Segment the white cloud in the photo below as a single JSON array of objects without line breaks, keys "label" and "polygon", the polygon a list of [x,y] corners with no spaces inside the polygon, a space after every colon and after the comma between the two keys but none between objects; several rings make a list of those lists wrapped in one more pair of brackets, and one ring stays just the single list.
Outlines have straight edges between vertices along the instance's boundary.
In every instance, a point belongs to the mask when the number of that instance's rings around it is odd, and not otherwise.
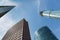
[{"label": "white cloud", "polygon": [[35,0],[35,5],[36,5],[38,10],[37,10],[39,13],[40,1],[41,0]]},{"label": "white cloud", "polygon": [[17,5],[17,4],[9,0],[0,0],[0,5]]},{"label": "white cloud", "polygon": [[38,8],[39,8],[40,4],[40,0],[36,0]]},{"label": "white cloud", "polygon": [[2,39],[2,38],[10,27],[13,27],[11,26],[15,24],[13,20],[8,16],[3,16],[5,17],[0,18],[0,40]]}]

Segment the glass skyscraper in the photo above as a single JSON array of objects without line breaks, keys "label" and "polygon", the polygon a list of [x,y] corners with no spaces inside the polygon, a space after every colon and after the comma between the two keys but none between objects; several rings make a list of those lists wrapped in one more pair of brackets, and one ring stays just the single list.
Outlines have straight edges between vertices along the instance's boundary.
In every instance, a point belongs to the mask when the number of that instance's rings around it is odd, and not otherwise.
[{"label": "glass skyscraper", "polygon": [[35,34],[34,39],[37,40],[58,40],[49,28],[45,26],[46,27],[43,27],[36,31]]},{"label": "glass skyscraper", "polygon": [[16,6],[0,6],[0,17],[2,17],[4,15],[13,8]]}]

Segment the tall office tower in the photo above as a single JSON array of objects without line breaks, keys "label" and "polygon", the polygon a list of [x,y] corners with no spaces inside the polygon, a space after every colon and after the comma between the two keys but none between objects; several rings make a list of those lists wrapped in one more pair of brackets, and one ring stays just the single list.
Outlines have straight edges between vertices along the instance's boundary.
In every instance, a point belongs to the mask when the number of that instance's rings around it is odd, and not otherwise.
[{"label": "tall office tower", "polygon": [[45,11],[40,11],[40,15],[46,17],[44,16],[52,18],[56,18],[60,19],[60,11],[57,10],[57,11],[52,10],[54,11],[50,10],[51,11],[47,10],[43,10]]},{"label": "tall office tower", "polygon": [[35,34],[35,40],[58,40],[51,31],[48,27],[42,27],[42,28],[36,31]]},{"label": "tall office tower", "polygon": [[0,6],[0,18],[13,8],[16,6]]},{"label": "tall office tower", "polygon": [[25,19],[23,19],[20,21],[11,28],[9,29],[5,35],[2,40],[31,40],[30,35],[28,23]]}]

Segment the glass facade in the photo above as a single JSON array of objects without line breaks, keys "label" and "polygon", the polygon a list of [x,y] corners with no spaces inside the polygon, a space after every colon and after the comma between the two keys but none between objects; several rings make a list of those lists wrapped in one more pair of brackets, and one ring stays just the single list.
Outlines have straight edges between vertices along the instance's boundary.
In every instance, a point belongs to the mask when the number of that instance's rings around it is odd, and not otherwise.
[{"label": "glass facade", "polygon": [[33,39],[38,40],[58,40],[50,30],[48,27],[42,27],[42,28],[35,32],[35,38]]},{"label": "glass facade", "polygon": [[13,6],[0,6],[0,17],[2,17],[4,15],[13,8],[15,7]]},{"label": "glass facade", "polygon": [[53,18],[60,18],[60,11],[56,10],[58,11],[49,11],[45,10],[47,11],[41,11],[40,14],[42,16],[47,16]]}]

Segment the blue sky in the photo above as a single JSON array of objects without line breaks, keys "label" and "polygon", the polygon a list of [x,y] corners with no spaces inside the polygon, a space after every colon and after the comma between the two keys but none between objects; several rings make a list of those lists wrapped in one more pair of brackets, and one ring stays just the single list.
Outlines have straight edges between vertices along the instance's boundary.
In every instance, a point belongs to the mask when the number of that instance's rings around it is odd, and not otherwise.
[{"label": "blue sky", "polygon": [[[39,13],[40,10],[51,10],[53,8],[55,10],[59,10],[60,6],[59,5],[59,0],[49,0],[51,1],[45,0],[4,0],[6,1],[2,0],[1,0],[0,5],[15,5],[17,6],[9,12],[1,18],[0,19],[0,40],[2,39],[2,38],[8,30],[10,28],[19,21],[24,18],[28,21],[30,30],[31,39],[34,40],[34,35],[35,31],[44,26],[48,26],[52,31],[59,40],[60,38],[60,26],[59,28],[60,23],[60,19],[51,18],[47,17],[41,17]],[[8,4],[8,3],[9,3],[10,4]]]}]

